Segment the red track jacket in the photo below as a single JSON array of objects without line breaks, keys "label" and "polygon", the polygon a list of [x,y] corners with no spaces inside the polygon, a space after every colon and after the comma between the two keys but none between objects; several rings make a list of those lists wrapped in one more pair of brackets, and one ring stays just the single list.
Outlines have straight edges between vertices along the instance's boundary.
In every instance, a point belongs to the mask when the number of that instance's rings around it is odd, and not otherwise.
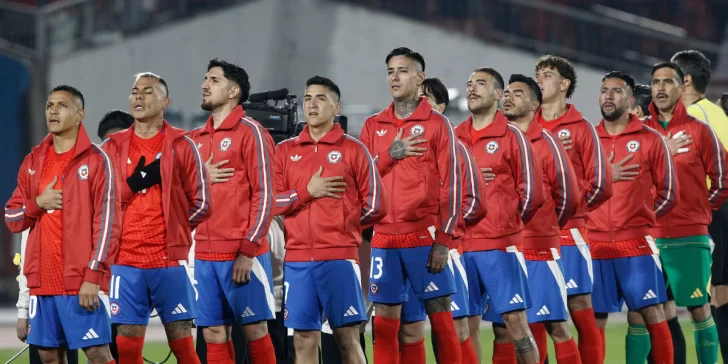
[{"label": "red track jacket", "polygon": [[[387,210],[387,202],[378,172],[373,160],[363,144],[345,133],[338,123],[317,142],[312,139],[306,125],[299,136],[284,141],[278,144],[275,155],[276,187],[277,191],[275,215],[283,215],[286,237],[286,261],[319,261],[349,259],[358,260],[358,250],[362,240],[362,225],[375,223],[383,218]],[[308,193],[307,184],[320,167],[324,167],[321,177],[343,176],[347,186],[341,199],[326,197],[315,199]]]},{"label": "red track jacket", "polygon": [[594,127],[589,121],[585,120],[580,112],[572,105],[568,104],[568,111],[561,117],[552,121],[544,121],[540,108],[533,119],[557,137],[568,136],[572,142],[572,148],[567,151],[577,176],[582,196],[579,208],[576,213],[566,224],[565,229],[586,227],[586,220],[587,212],[595,209],[611,197],[612,193],[612,180],[611,167],[604,152]]},{"label": "red track jacket", "polygon": [[[109,156],[99,147],[91,143],[83,126],[81,124],[72,158],[63,175],[63,253],[63,285],[66,290],[78,291],[84,281],[100,285],[102,290],[108,291],[108,285],[111,278],[110,267],[117,253],[121,227],[120,196]],[[29,288],[42,287],[40,261],[42,252],[40,231],[34,227],[43,212],[34,201],[39,194],[39,183],[48,148],[52,148],[52,135],[48,136],[26,156],[18,173],[18,184],[5,208],[5,220],[10,232],[19,233],[30,228],[25,254],[24,269]]]},{"label": "red track jacket", "polygon": [[524,249],[560,248],[560,230],[576,212],[580,202],[580,192],[577,177],[571,162],[560,141],[538,123],[533,121],[525,133],[530,140],[543,169],[543,181],[545,190],[543,206],[537,210],[530,222],[526,223],[523,235]]},{"label": "red track jacket", "polygon": [[389,205],[386,217],[373,227],[376,232],[382,234],[396,234],[409,233],[425,229],[430,226],[437,226],[435,242],[454,248],[458,245],[456,225],[462,217],[462,191],[460,155],[457,140],[452,125],[445,116],[432,110],[429,104],[422,97],[418,106],[411,116],[404,120],[402,126],[405,136],[422,132],[427,150],[422,157],[408,157],[398,161],[393,161],[388,151],[400,128],[395,124],[394,105],[368,118],[365,122],[360,135],[361,140],[374,158],[383,181]]},{"label": "red track jacket", "polygon": [[214,129],[211,116],[204,126],[192,132],[191,137],[196,144],[204,160],[214,153],[213,163],[223,160],[230,161],[221,168],[235,168],[234,176],[228,182],[211,184],[212,202],[222,213],[215,214],[197,227],[195,234],[195,252],[229,253],[238,252],[249,257],[257,256],[268,251],[267,232],[273,217],[275,189],[272,170],[274,142],[269,133],[256,121],[246,116],[242,107],[238,105],[222,123],[218,129]]},{"label": "red track jacket", "polygon": [[[204,162],[194,142],[188,137],[188,133],[181,129],[172,127],[164,120],[163,132],[165,133],[161,157],[162,199],[163,211],[167,232],[166,241],[169,261],[187,260],[192,240],[190,234],[200,223],[208,219],[213,211],[210,196],[210,184]],[[121,200],[122,212],[125,211],[127,201],[132,197],[133,193],[126,183],[126,167],[133,130],[133,126],[128,129],[112,134],[102,145],[112,159],[115,170],[115,176],[119,181],[121,189]]]},{"label": "red track jacket", "polygon": [[486,187],[486,199],[489,210],[485,218],[469,230],[463,241],[463,251],[479,251],[503,249],[522,242],[523,222],[528,223],[535,213],[544,203],[543,173],[541,165],[526,135],[518,128],[509,124],[506,118],[498,110],[494,122],[489,126],[488,134],[471,145],[472,117],[458,126],[456,130],[459,140],[470,147],[478,163],[478,168],[491,168],[497,178]]},{"label": "red track jacket", "polygon": [[[679,154],[673,157],[680,186],[678,192],[680,204],[669,213],[657,219],[656,226],[651,230],[655,238],[675,238],[708,234],[708,227],[712,218],[711,208],[715,211],[728,197],[728,177],[726,159],[726,152],[710,125],[688,115],[685,108],[679,99],[674,111],[672,119],[668,124],[666,131],[659,123],[658,118],[659,114],[653,102],[649,107],[650,115],[644,121],[646,125],[665,135],[669,133],[675,134],[683,131],[692,137],[693,143],[687,147],[691,149],[686,153]],[[711,186],[709,191],[706,185],[705,175],[710,176]]]},{"label": "red track jacket", "polygon": [[606,153],[614,152],[614,163],[619,162],[629,155],[634,155],[625,165],[640,164],[639,175],[632,181],[621,181],[613,184],[613,196],[603,205],[589,213],[589,221],[587,226],[589,237],[598,242],[617,242],[642,238],[650,234],[650,228],[654,225],[656,220],[675,208],[679,199],[678,194],[678,180],[670,153],[661,135],[655,130],[644,125],[636,116],[632,116],[628,126],[620,135],[610,136],[605,129],[603,119],[596,130]]}]

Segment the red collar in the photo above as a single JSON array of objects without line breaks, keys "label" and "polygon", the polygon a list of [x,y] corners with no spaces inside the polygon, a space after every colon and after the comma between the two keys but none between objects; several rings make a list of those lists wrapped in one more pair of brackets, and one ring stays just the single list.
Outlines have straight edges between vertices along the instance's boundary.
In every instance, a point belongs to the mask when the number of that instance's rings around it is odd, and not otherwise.
[{"label": "red collar", "polygon": [[[630,114],[630,119],[629,123],[625,129],[620,135],[634,133],[638,132],[642,130],[643,124],[641,120],[636,116],[634,114]],[[597,134],[601,137],[607,137],[612,138],[618,136],[618,135],[613,136],[609,134],[604,126],[606,120],[602,119],[599,124],[596,128]]]},{"label": "red collar", "polygon": [[[669,122],[670,125],[679,125],[685,123],[687,120],[686,115],[688,117],[687,110],[683,104],[680,97],[677,101],[673,114],[672,118]],[[653,99],[648,108],[651,117],[654,122],[659,122],[659,111],[656,106]]]},{"label": "red collar", "polygon": [[[183,129],[177,128],[172,126],[164,119],[162,130],[159,132],[164,132],[165,139],[175,140],[179,138],[183,137],[189,134],[188,132]],[[134,132],[134,125],[125,130],[120,131],[110,135],[109,138],[119,143],[126,142],[130,140]]]},{"label": "red collar", "polygon": [[540,124],[545,127],[546,124],[553,125],[554,127],[559,125],[572,123],[582,121],[583,117],[582,113],[578,111],[574,105],[570,104],[566,104],[567,110],[565,114],[555,120],[547,121],[543,118],[542,112],[542,108],[539,108],[534,117],[534,121],[538,122]]},{"label": "red collar", "polygon": [[[318,142],[318,143],[333,144],[343,137],[344,133],[343,129],[341,127],[339,123],[335,123],[332,129],[323,136]],[[300,144],[306,144],[310,143],[313,144],[317,143],[317,142],[313,140],[310,134],[308,129],[308,125],[305,125],[303,131],[298,135],[297,142]]]},{"label": "red collar", "polygon": [[[231,112],[224,120],[221,124],[216,130],[231,130],[235,128],[239,124],[241,119],[246,116],[246,114],[241,105],[237,105]],[[200,135],[211,133],[215,131],[212,115],[210,115],[207,121],[204,126],[200,130]]]},{"label": "red collar", "polygon": [[[431,106],[424,97],[420,97],[418,106],[410,116],[402,120],[403,123],[409,121],[421,121],[428,120],[432,114],[432,110]],[[378,114],[374,119],[375,121],[384,122],[394,123],[395,118],[394,107],[394,102],[392,102],[389,107]]]},{"label": "red collar", "polygon": [[[493,121],[488,127],[486,134],[482,135],[481,138],[486,138],[499,137],[505,135],[508,127],[508,121],[506,117],[498,110],[497,110]],[[469,140],[473,137],[471,136],[472,122],[472,114],[468,119],[463,122],[457,129],[457,133],[459,137],[463,137]]]},{"label": "red collar", "polygon": [[[81,122],[78,132],[76,141],[73,148],[74,150],[72,157],[72,159],[83,153],[87,150],[90,149],[92,144],[83,124]],[[53,139],[50,133],[39,143],[38,147],[34,148],[34,153],[45,155],[45,154],[52,145]]]},{"label": "red collar", "polygon": [[543,137],[542,133],[543,129],[543,128],[539,123],[534,120],[532,120],[526,132],[526,134],[531,142],[535,141]]}]

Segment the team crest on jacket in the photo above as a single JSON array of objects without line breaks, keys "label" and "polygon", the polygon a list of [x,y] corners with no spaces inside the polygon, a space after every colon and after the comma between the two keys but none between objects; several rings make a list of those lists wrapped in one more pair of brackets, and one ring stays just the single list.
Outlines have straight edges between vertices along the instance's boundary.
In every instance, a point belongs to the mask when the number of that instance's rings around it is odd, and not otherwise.
[{"label": "team crest on jacket", "polygon": [[83,180],[87,180],[89,176],[89,169],[87,164],[83,164],[85,165],[80,166],[78,170],[78,174],[80,179]]},{"label": "team crest on jacket", "polygon": [[637,140],[631,140],[633,141],[629,141],[626,145],[627,151],[633,153],[639,150],[640,144]]},{"label": "team crest on jacket", "polygon": [[227,151],[230,147],[232,143],[231,138],[227,137],[223,139],[222,139],[220,143],[220,150],[223,151]]},{"label": "team crest on jacket", "polygon": [[567,129],[560,129],[557,134],[559,138],[564,137],[570,137],[570,131]]},{"label": "team crest on jacket", "polygon": [[115,316],[119,313],[120,309],[120,308],[118,304],[119,303],[113,302],[110,306],[111,315]]},{"label": "team crest on jacket", "polygon": [[338,163],[341,159],[341,153],[338,151],[332,151],[327,155],[329,163]]},{"label": "team crest on jacket", "polygon": [[499,146],[497,142],[498,141],[492,140],[494,141],[491,141],[486,144],[485,151],[489,154],[493,154],[498,150]]},{"label": "team crest on jacket", "polygon": [[418,124],[414,126],[413,126],[410,132],[411,135],[420,134],[424,133],[424,128],[422,125]]},{"label": "team crest on jacket", "polygon": [[371,283],[370,288],[371,293],[375,295],[378,293],[379,289],[378,285],[375,283]]}]

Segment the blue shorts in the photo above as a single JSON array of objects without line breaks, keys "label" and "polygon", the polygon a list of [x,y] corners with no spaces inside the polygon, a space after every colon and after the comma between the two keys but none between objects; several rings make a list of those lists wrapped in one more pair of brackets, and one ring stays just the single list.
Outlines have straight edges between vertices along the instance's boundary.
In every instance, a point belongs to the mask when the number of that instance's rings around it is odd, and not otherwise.
[{"label": "blue shorts", "polygon": [[664,279],[658,255],[654,254],[645,256],[600,260],[594,260],[594,289],[592,295],[592,302],[595,312],[603,313],[620,312],[625,301],[630,311],[636,311],[645,307],[666,302],[667,298]]},{"label": "blue shorts", "polygon": [[526,264],[528,272],[528,280],[533,306],[527,310],[528,323],[551,321],[566,321],[568,317],[567,297],[564,277],[562,271],[561,260],[556,249],[552,249],[554,260],[544,261],[527,260]]},{"label": "blue shorts", "polygon": [[427,267],[432,246],[423,246],[411,248],[372,248],[370,272],[370,288],[368,296],[370,301],[377,303],[394,304],[402,303],[408,300],[408,280],[416,297],[422,302],[434,298],[451,295],[456,292],[453,276],[447,269],[437,273],[430,273]]},{"label": "blue shorts", "polygon": [[196,325],[203,327],[229,325],[234,322],[241,325],[249,324],[274,318],[275,304],[273,293],[272,270],[269,252],[253,258],[253,264],[249,283],[241,285],[234,283],[232,279],[234,261],[215,261],[195,260],[194,273],[198,295],[197,304],[198,316],[195,321]]},{"label": "blue shorts", "polygon": [[359,266],[354,260],[333,260],[331,261],[297,262],[284,262],[284,300],[285,304],[284,313],[284,323],[286,327],[301,330],[322,330],[323,314],[333,329],[355,323],[360,323],[367,320],[367,314],[362,292]]},{"label": "blue shorts", "polygon": [[111,320],[113,324],[147,325],[152,309],[156,309],[163,324],[171,322],[194,319],[196,315],[195,289],[192,284],[184,266],[179,266],[151,269],[144,269],[127,266],[113,265],[109,296],[111,309]]},{"label": "blue shorts", "polygon": [[593,265],[588,243],[583,237],[577,228],[569,230],[576,245],[563,245],[560,247],[562,260],[562,264],[567,291],[568,296],[574,295],[587,294],[591,293],[594,280]]},{"label": "blue shorts", "polygon": [[[454,318],[466,317],[470,315],[469,308],[468,283],[465,268],[464,257],[460,255],[455,248],[450,251],[450,259],[448,262],[448,267],[454,278],[456,288],[456,292],[451,295],[451,310]],[[424,302],[419,300],[410,284],[407,301],[402,304],[402,319],[406,322],[414,322],[426,320],[426,311],[424,306]]]},{"label": "blue shorts", "polygon": [[67,347],[71,350],[107,344],[111,342],[111,323],[104,303],[99,297],[100,308],[90,312],[80,306],[77,294],[67,296],[31,296],[29,304],[29,321],[27,343],[38,346],[52,348]]},{"label": "blue shorts", "polygon": [[522,253],[518,252],[515,246],[511,246],[506,253],[499,250],[468,252],[464,254],[466,265],[469,293],[470,316],[477,316],[486,312],[486,301],[488,312],[492,312],[499,316],[505,313],[518,310],[524,310],[531,307],[530,295],[525,260]]}]

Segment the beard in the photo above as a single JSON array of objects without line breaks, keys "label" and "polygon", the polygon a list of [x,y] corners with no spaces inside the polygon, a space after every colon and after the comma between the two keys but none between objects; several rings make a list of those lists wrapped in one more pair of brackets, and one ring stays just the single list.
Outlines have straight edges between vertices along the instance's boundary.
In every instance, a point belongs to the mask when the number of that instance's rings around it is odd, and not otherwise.
[{"label": "beard", "polygon": [[525,108],[521,108],[517,107],[505,112],[507,111],[502,111],[502,114],[510,121],[514,121],[526,115],[528,112]]},{"label": "beard", "polygon": [[601,108],[600,109],[602,115],[605,120],[611,122],[618,120],[625,113],[627,108],[625,107],[618,107],[615,105],[614,111],[610,112],[606,112],[603,107]]},{"label": "beard", "polygon": [[215,107],[215,105],[211,102],[204,102],[201,104],[201,108],[206,111],[212,111]]}]

